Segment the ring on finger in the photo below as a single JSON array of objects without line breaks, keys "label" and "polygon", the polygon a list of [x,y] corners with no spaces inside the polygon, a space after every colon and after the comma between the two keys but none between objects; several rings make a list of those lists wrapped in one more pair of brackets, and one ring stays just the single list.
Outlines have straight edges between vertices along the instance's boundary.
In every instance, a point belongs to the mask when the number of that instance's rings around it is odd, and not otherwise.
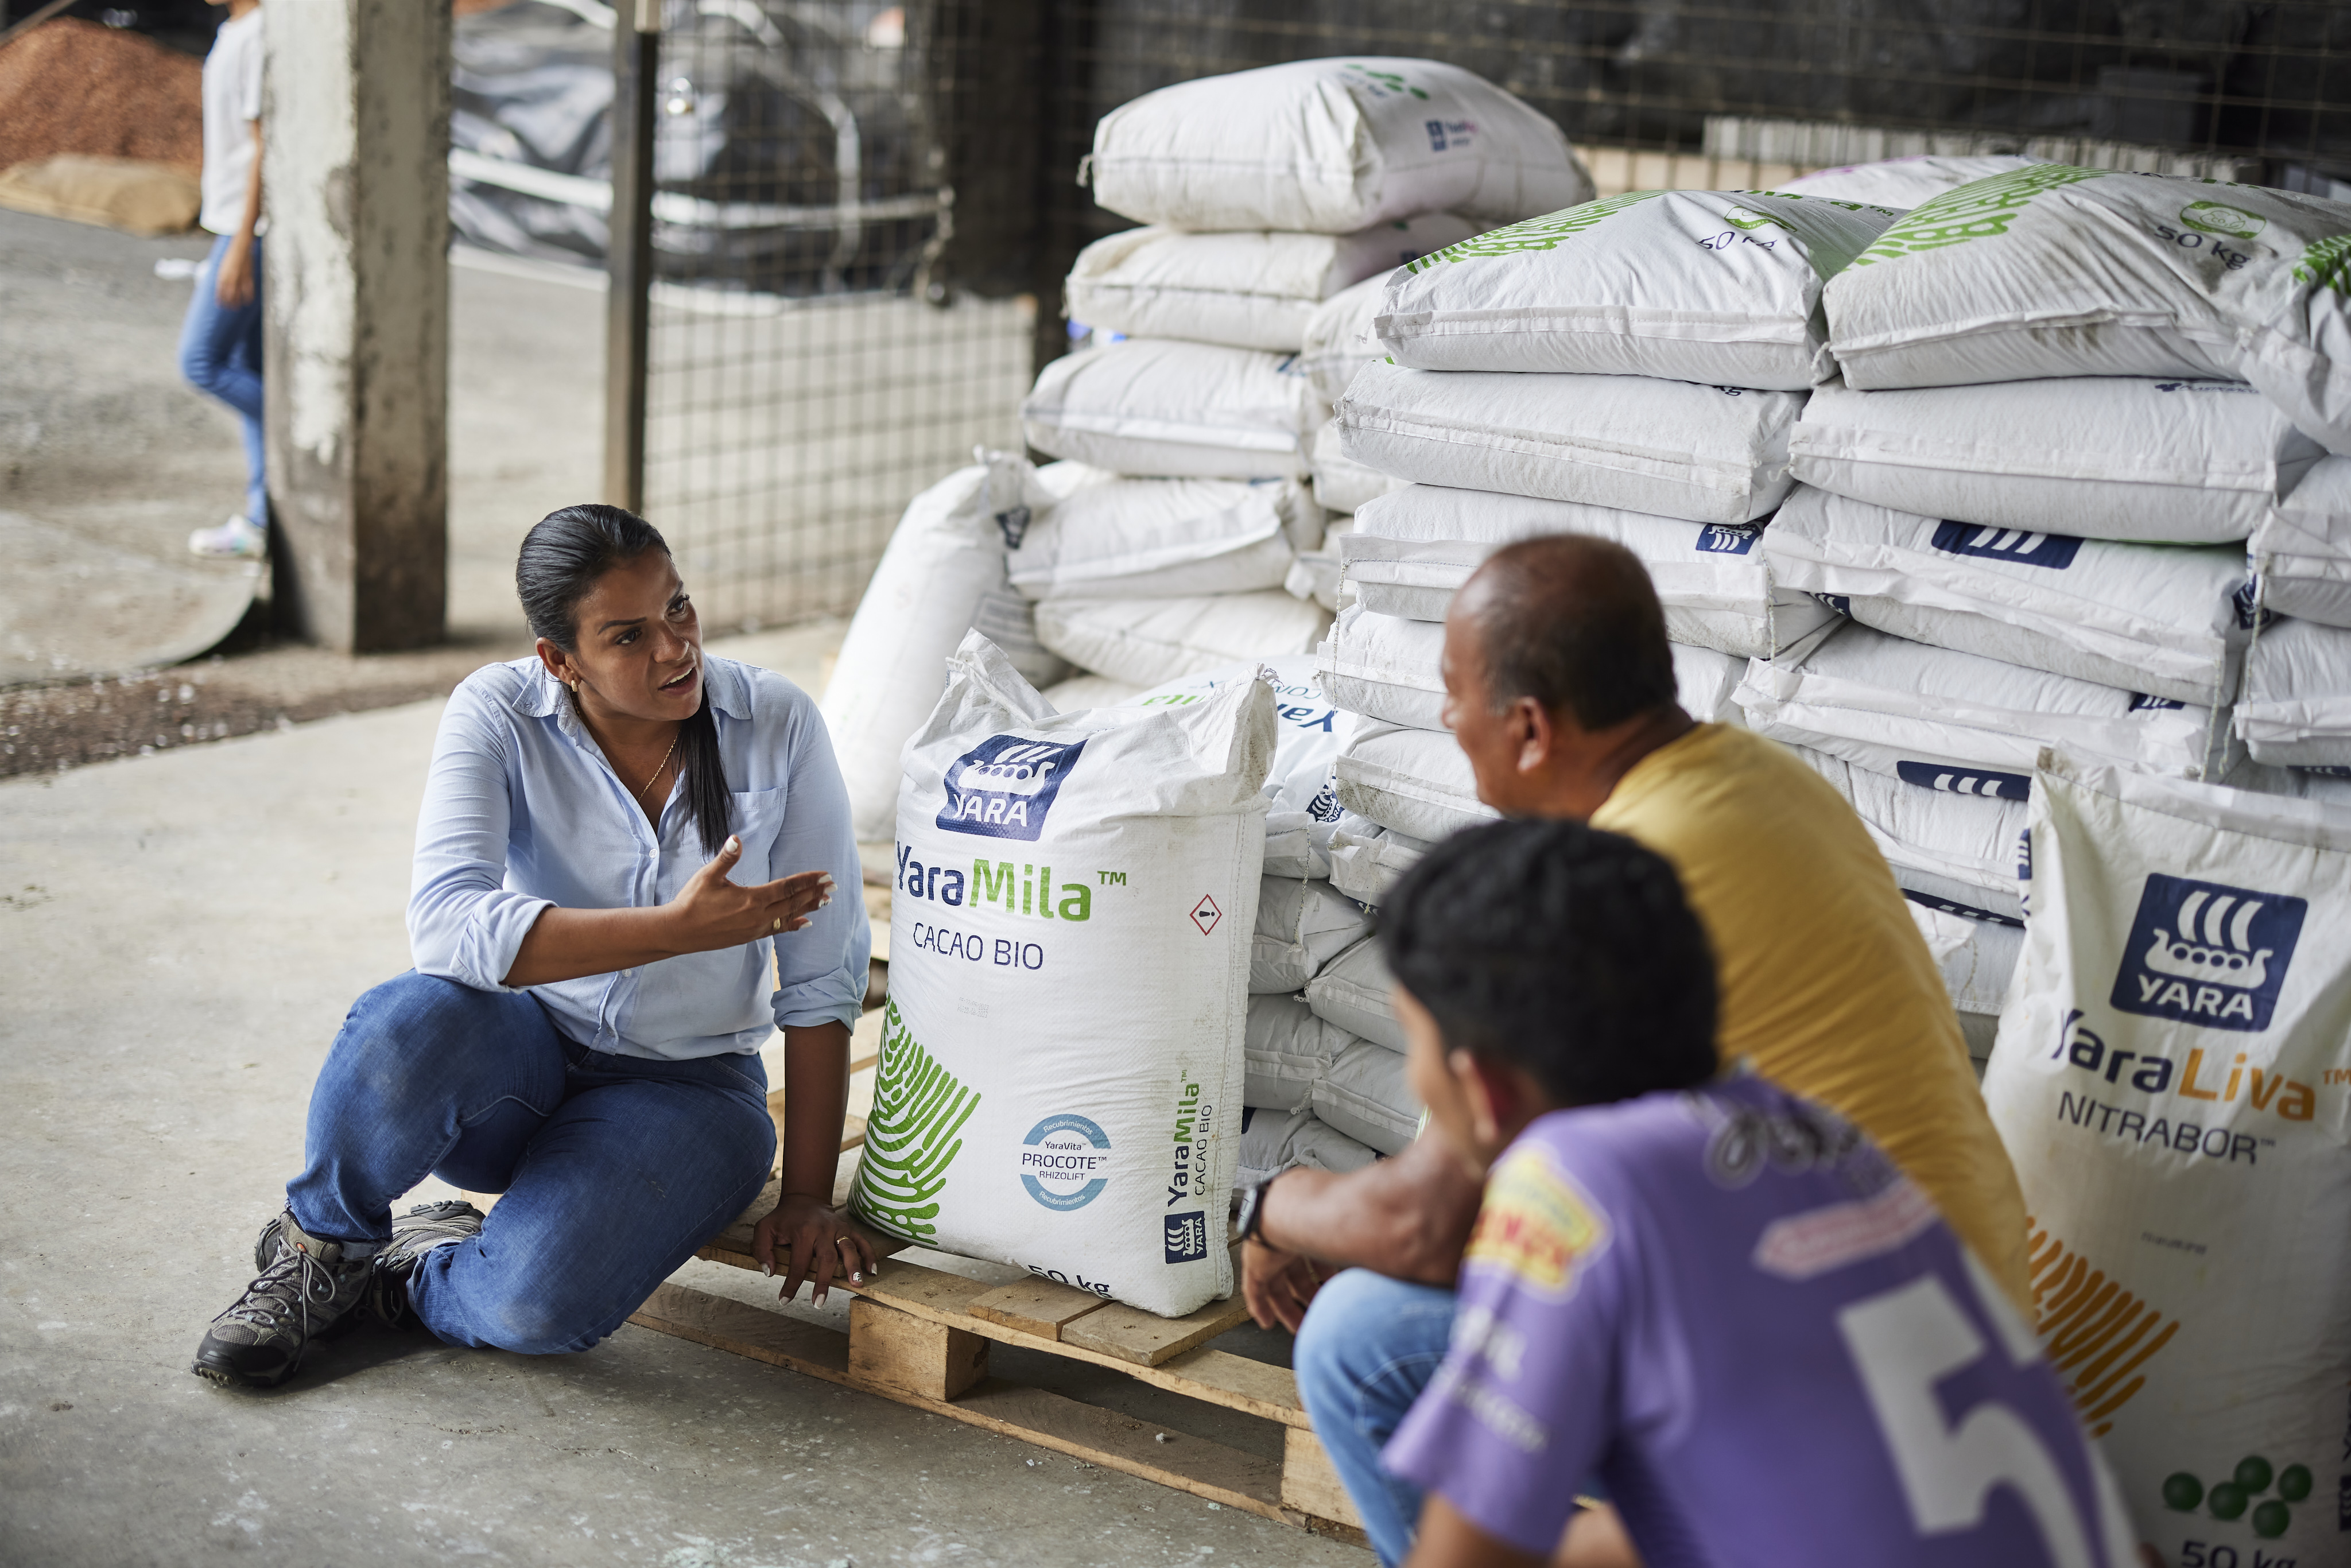
[{"label": "ring on finger", "polygon": [[771,926],[771,932],[781,932],[783,925],[783,919],[778,915],[773,921]]}]

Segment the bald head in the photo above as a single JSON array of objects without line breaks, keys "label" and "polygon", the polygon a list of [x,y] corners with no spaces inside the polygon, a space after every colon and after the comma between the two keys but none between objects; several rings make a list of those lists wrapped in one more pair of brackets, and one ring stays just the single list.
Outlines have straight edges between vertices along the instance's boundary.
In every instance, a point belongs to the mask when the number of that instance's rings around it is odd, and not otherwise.
[{"label": "bald head", "polygon": [[1646,713],[1673,707],[1677,690],[1661,605],[1640,559],[1618,544],[1586,536],[1560,535],[1522,541],[1498,551],[1464,584],[1447,617],[1468,633],[1479,656],[1488,702],[1497,713],[1521,698],[1531,698],[1548,712],[1567,714],[1583,731],[1605,730]]}]

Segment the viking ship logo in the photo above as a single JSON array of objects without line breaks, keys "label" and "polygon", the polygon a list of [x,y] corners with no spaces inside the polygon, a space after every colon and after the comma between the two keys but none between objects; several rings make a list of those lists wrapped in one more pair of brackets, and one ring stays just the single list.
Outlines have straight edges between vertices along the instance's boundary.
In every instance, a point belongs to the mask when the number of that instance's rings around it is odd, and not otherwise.
[{"label": "viking ship logo", "polygon": [[944,780],[946,800],[935,823],[940,829],[985,836],[1037,841],[1058,789],[1084,747],[1083,738],[1071,742],[1045,742],[1008,734],[989,737],[948,768]]},{"label": "viking ship logo", "polygon": [[2304,899],[2153,873],[2147,878],[2110,1002],[2121,1010],[2210,1027],[2257,1032],[2266,1029],[2306,913]]}]

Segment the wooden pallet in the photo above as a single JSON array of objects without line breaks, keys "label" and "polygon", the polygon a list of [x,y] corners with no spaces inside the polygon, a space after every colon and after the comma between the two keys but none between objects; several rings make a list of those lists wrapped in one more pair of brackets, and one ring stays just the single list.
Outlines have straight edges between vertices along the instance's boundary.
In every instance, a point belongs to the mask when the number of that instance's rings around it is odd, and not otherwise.
[{"label": "wooden pallet", "polygon": [[[1238,1298],[1171,1321],[1040,1278],[998,1286],[893,1257],[863,1285],[834,1284],[853,1296],[848,1333],[678,1285],[664,1285],[631,1320],[632,1323],[857,1388],[1307,1530],[1363,1543],[1359,1521],[1305,1415],[1291,1371],[1215,1349],[1207,1343],[1248,1320]],[[987,1375],[990,1344],[1014,1345],[1113,1369],[1154,1386],[1280,1426],[1283,1456],[1279,1461]],[[698,1256],[751,1270],[751,1228],[777,1199],[772,1187]]]}]

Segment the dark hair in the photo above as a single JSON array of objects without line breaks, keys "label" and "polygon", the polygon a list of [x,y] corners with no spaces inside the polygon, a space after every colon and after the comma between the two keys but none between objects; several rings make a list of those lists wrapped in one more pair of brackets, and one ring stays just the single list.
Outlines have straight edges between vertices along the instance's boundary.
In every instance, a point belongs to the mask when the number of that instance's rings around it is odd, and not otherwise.
[{"label": "dark hair", "polygon": [[[621,507],[600,504],[580,504],[552,511],[531,528],[519,549],[516,570],[517,591],[532,632],[567,653],[576,653],[578,607],[605,573],[652,550],[670,554],[662,535],[648,521]],[[701,706],[684,724],[678,740],[678,765],[685,782],[685,803],[698,825],[705,853],[715,857],[730,833],[732,800],[725,775],[707,687],[706,671]]]},{"label": "dark hair", "polygon": [[1560,535],[1525,540],[1499,550],[1480,570],[1468,610],[1477,632],[1491,702],[1498,712],[1520,696],[1531,697],[1550,711],[1567,710],[1585,730],[1604,729],[1677,701],[1677,685],[1661,604],[1640,559],[1620,545],[1589,536]]},{"label": "dark hair", "polygon": [[1435,1019],[1447,1045],[1522,1067],[1562,1104],[1600,1103],[1700,1084],[1716,1072],[1716,970],[1708,940],[1668,862],[1629,839],[1568,821],[1515,820],[1462,831],[1432,848],[1396,884],[1382,907],[1382,947],[1394,977]]}]

